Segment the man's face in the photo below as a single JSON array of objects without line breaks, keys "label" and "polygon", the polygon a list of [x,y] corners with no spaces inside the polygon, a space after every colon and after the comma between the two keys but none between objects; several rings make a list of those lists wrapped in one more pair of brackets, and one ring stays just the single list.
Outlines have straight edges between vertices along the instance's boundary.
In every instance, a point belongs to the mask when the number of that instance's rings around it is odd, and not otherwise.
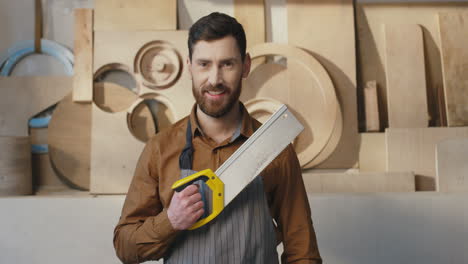
[{"label": "man's face", "polygon": [[243,63],[235,38],[231,36],[227,36],[221,39],[209,41],[199,40],[193,47],[192,58],[187,60],[188,69],[192,77],[192,91],[198,106],[207,115],[218,118],[229,112],[237,103],[241,92],[242,78],[247,77],[250,69],[250,59],[247,55]]}]

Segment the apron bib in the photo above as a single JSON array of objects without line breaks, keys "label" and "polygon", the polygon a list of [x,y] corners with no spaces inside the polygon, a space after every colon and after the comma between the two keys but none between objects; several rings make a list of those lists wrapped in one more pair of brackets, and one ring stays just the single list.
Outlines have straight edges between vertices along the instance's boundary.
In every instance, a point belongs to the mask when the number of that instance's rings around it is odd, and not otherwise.
[{"label": "apron bib", "polygon": [[[264,190],[262,177],[258,176],[213,220],[207,224],[197,229],[183,231],[172,244],[170,250],[164,259],[164,263],[170,264],[189,263],[235,264],[242,263],[249,264],[278,263],[278,257],[276,249],[276,236]],[[186,144],[179,158],[179,163],[182,179],[196,172],[192,170],[193,151],[191,125],[189,119],[186,134]],[[210,191],[203,181],[198,181],[205,206],[205,213],[209,214],[207,209],[211,208]]]}]

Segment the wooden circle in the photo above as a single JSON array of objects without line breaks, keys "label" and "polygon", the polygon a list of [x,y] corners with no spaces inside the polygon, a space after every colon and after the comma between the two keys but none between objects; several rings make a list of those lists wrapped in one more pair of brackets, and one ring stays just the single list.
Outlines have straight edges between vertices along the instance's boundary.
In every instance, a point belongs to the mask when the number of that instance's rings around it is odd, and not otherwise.
[{"label": "wooden circle", "polygon": [[14,137],[0,136],[0,196],[17,195],[27,195],[32,194],[32,182],[31,159],[31,150],[29,137]]},{"label": "wooden circle", "polygon": [[271,115],[275,112],[281,107],[282,103],[276,100],[269,98],[254,98],[244,103],[245,106],[250,115],[262,123],[265,123]]},{"label": "wooden circle", "polygon": [[72,94],[70,93],[59,102],[53,114],[49,124],[48,133],[49,154],[52,167],[59,178],[71,187],[82,190],[88,190],[90,182],[90,168],[91,112],[91,104],[75,103],[72,99]]},{"label": "wooden circle", "polygon": [[180,77],[182,69],[182,64],[180,56],[176,49],[168,43],[161,41],[153,41],[143,46],[138,52],[135,58],[135,70],[143,85],[149,88],[155,89],[156,88],[168,88]]},{"label": "wooden circle", "polygon": [[[253,47],[249,52],[253,59],[264,56],[279,55],[287,58],[288,67],[270,63],[260,65],[254,70],[244,83],[245,91],[250,98],[259,96],[264,97],[270,97],[287,104],[306,129],[297,137],[295,147],[302,167],[309,163],[319,155],[328,143],[333,133],[337,119],[337,110],[339,106],[333,84],[328,74],[324,68],[313,56],[302,50],[291,46],[271,43],[265,43]],[[269,79],[276,78],[275,82]]]}]

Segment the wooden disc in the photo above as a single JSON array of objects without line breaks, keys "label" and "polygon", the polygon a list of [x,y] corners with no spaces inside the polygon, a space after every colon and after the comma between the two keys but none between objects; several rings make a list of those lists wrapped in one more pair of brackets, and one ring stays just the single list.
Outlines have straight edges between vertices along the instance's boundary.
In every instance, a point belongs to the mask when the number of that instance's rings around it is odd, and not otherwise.
[{"label": "wooden disc", "polygon": [[52,166],[57,176],[71,187],[83,190],[88,190],[90,181],[90,150],[91,128],[91,104],[87,103],[75,103],[72,99],[72,93],[69,93],[66,97],[61,100],[57,106],[53,114],[49,125],[48,134],[49,154]]},{"label": "wooden disc", "polygon": [[[310,55],[304,51],[294,47],[286,45],[269,43],[256,46],[249,51],[252,58],[273,55],[279,55],[287,58],[287,66],[274,63],[263,64],[254,69],[249,77],[245,80],[244,84],[242,100],[263,97],[272,98],[288,105],[291,110],[304,126],[304,130],[295,141],[295,148],[302,167],[309,163],[320,155],[330,140],[336,125],[339,107],[332,81],[321,64]],[[330,151],[328,150],[319,158],[324,160]],[[328,149],[334,150],[330,145]]]}]

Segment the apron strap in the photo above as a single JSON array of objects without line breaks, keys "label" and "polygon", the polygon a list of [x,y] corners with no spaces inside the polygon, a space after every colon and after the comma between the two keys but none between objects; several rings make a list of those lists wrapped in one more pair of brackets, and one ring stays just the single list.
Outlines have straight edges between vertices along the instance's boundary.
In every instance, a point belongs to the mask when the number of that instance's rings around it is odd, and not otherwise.
[{"label": "apron strap", "polygon": [[[196,172],[192,170],[193,153],[194,151],[192,141],[191,123],[189,117],[186,132],[186,143],[179,157],[179,165],[181,173],[181,178],[186,177]],[[199,193],[201,194],[204,207],[204,213],[201,218],[207,217],[210,213],[208,203],[206,196],[207,188],[206,184],[202,181],[198,181],[195,183],[199,185]]]}]

